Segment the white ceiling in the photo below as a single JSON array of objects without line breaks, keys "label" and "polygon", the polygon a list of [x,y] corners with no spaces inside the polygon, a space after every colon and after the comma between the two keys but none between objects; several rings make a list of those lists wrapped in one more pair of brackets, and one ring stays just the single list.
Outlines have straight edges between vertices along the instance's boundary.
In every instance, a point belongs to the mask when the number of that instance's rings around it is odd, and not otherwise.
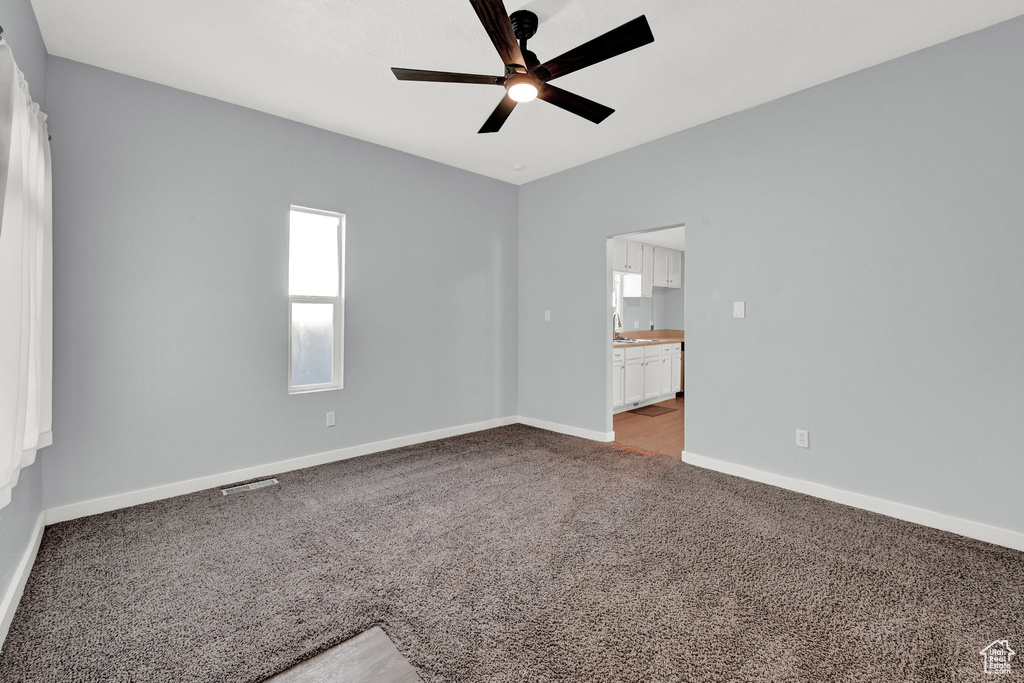
[{"label": "white ceiling", "polygon": [[677,227],[645,232],[631,233],[619,236],[637,242],[679,250],[685,252],[685,226]]},{"label": "white ceiling", "polygon": [[501,75],[502,64],[467,0],[32,0],[49,53],[292,119],[514,183],[519,184],[784,96],[1024,13],[1024,0],[506,0],[506,9],[529,8],[541,17],[540,29],[529,45],[542,62],[642,14],[648,16],[656,43],[559,79],[557,85],[618,110],[598,126],[540,101],[518,106],[499,134],[476,134],[501,97],[500,87],[396,81],[391,66]]}]

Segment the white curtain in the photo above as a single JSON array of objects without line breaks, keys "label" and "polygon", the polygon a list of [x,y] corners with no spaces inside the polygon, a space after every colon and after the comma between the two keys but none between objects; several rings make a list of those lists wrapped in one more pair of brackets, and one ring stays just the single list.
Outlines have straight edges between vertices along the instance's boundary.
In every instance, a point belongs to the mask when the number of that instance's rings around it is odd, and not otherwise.
[{"label": "white curtain", "polygon": [[0,208],[2,219],[0,223],[0,509],[8,504],[21,470],[34,462],[37,450],[52,443],[51,421],[52,367],[52,214],[50,152],[45,115],[32,100],[23,75],[17,67],[6,41],[0,38]]}]

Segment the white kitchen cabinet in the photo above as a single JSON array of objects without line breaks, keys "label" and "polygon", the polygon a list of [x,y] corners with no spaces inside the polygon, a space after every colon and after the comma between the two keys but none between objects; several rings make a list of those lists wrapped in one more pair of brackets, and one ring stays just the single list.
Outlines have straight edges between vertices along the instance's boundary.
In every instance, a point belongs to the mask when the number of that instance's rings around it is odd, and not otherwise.
[{"label": "white kitchen cabinet", "polygon": [[624,386],[625,362],[623,349],[613,349],[612,376],[612,381],[613,409],[622,407],[624,403]]},{"label": "white kitchen cabinet", "polygon": [[673,350],[672,357],[672,385],[671,392],[674,394],[683,390],[681,385],[682,379],[682,352],[677,348]]},{"label": "white kitchen cabinet", "polygon": [[660,358],[660,390],[661,395],[667,395],[673,393],[672,386],[673,385],[671,372],[672,368],[672,357],[667,344]]},{"label": "white kitchen cabinet", "polygon": [[655,246],[653,256],[653,286],[660,287],[667,287],[669,276],[669,249]]},{"label": "white kitchen cabinet", "polygon": [[613,246],[612,263],[612,270],[618,272],[622,272],[626,271],[626,264],[628,253],[628,246],[626,240],[619,238],[612,239]]},{"label": "white kitchen cabinet", "polygon": [[654,255],[653,286],[657,287],[680,288],[682,284],[682,252],[674,249],[659,247],[654,247]]},{"label": "white kitchen cabinet", "polygon": [[642,244],[642,261],[641,284],[641,297],[649,298],[653,297],[654,256],[654,246],[646,244]]},{"label": "white kitchen cabinet", "polygon": [[613,411],[628,410],[641,403],[651,403],[673,397],[680,389],[680,346],[677,342],[663,344],[613,348],[612,363],[612,379]]},{"label": "white kitchen cabinet", "polygon": [[668,282],[667,286],[670,288],[681,288],[682,284],[682,252],[670,248],[668,256]]},{"label": "white kitchen cabinet", "polygon": [[643,265],[643,246],[641,243],[614,237],[613,242],[612,269],[614,271],[641,274]]},{"label": "white kitchen cabinet", "polygon": [[643,347],[644,353],[644,400],[648,400],[659,396],[663,393],[661,383],[661,345],[651,345]]},{"label": "white kitchen cabinet", "polygon": [[[644,400],[644,361],[641,349],[626,349],[627,353],[624,363],[623,382],[623,404],[629,406]],[[641,351],[639,356],[630,357],[629,351]]]},{"label": "white kitchen cabinet", "polygon": [[643,261],[643,246],[640,242],[627,241],[626,271],[633,273],[641,273]]}]

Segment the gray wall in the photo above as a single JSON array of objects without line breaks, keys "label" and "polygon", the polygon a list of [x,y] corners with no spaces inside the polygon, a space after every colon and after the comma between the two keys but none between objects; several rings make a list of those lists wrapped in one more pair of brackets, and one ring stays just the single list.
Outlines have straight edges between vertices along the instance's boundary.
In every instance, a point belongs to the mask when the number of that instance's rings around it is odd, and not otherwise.
[{"label": "gray wall", "polygon": [[25,77],[34,101],[40,104],[41,108],[46,112],[46,80],[47,52],[30,0],[0,0],[0,24],[3,28],[3,36],[10,46],[16,62]]},{"label": "gray wall", "polygon": [[648,330],[651,321],[655,319],[655,309],[660,310],[660,306],[655,305],[659,297],[657,289],[651,298],[641,298],[635,297],[623,298],[623,309],[621,317],[624,332],[634,332],[638,330]]},{"label": "gray wall", "polygon": [[[40,460],[46,457],[51,449],[44,449],[38,453],[36,463],[21,471],[18,483],[13,490],[11,502],[0,510],[0,597],[6,594],[14,579],[14,572],[29,543],[34,526],[42,509],[41,476]],[[0,25],[4,30],[4,38],[9,44],[18,66],[25,75],[33,99],[45,108],[46,70],[47,53],[29,0],[0,0]]]},{"label": "gray wall", "polygon": [[[1020,422],[1024,409],[1024,359],[1019,297],[1024,290],[1020,256],[1024,249],[1024,133],[1024,20],[1018,19],[527,185],[520,194],[520,280],[519,414],[599,431],[609,430],[609,315],[604,290],[607,235],[685,222],[687,226],[686,317],[687,353],[687,451],[1024,532]],[[794,448],[795,428],[811,430],[811,450]],[[731,301],[747,301],[746,320],[731,319]],[[571,339],[573,354],[550,352]]]},{"label": "gray wall", "polygon": [[[55,201],[55,444],[44,459],[44,503],[50,507],[384,439],[513,415],[517,406],[517,190],[514,186],[371,144],[51,56],[49,63],[49,107],[54,133]],[[287,395],[287,222],[290,203],[348,214],[344,390],[292,396]],[[338,427],[325,428],[324,413],[337,410]]]}]

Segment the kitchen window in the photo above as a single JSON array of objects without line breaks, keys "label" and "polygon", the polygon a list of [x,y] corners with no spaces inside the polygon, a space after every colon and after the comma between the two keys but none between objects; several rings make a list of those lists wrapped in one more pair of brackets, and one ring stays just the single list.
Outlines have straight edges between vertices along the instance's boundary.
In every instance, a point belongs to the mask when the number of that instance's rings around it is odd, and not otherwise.
[{"label": "kitchen window", "polygon": [[288,288],[289,302],[289,359],[288,363],[289,393],[301,393],[343,388],[344,261],[345,241],[345,214],[292,206],[290,211]]}]

